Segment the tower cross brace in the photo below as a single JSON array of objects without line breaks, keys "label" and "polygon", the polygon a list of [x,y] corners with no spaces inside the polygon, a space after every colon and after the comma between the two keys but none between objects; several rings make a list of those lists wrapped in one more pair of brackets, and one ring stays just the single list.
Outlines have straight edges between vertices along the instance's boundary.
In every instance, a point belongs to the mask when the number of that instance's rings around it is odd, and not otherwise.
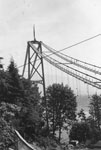
[{"label": "tower cross brace", "polygon": [[[41,53],[42,55],[42,49],[41,42],[39,41],[33,40],[35,41],[28,41],[27,44],[26,56],[25,57],[24,66],[22,76],[24,76],[26,68],[27,68],[27,73],[28,71],[27,76],[27,78],[32,81],[32,83],[42,84],[43,86],[43,93],[45,97],[45,83],[44,68],[43,61],[43,57],[38,54]],[[39,53],[36,52],[34,48],[34,47],[31,46],[30,43],[37,49]],[[37,77],[39,79],[36,79],[36,75]]]}]

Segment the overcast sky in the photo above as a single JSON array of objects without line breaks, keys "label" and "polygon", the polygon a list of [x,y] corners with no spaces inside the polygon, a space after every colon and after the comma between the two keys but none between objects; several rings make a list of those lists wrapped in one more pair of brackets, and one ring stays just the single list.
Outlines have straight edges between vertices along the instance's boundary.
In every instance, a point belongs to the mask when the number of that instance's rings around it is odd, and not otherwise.
[{"label": "overcast sky", "polygon": [[[33,24],[35,24],[36,30],[36,39],[42,41],[54,48],[58,50],[66,47],[70,45],[96,35],[101,33],[101,0],[0,0],[0,56],[4,57],[3,62],[6,68],[9,62],[11,57],[13,57],[17,65],[18,66],[22,65],[24,61],[26,49],[27,41],[33,40]],[[92,63],[96,65],[101,66],[101,36],[97,37],[97,38],[75,47],[64,51],[64,53],[76,58]]]}]

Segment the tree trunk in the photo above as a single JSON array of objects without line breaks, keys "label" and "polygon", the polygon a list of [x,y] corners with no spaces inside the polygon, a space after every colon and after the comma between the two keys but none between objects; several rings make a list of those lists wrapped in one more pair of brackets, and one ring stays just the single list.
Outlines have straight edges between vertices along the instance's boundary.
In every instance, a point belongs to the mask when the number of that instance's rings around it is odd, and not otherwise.
[{"label": "tree trunk", "polygon": [[53,137],[55,134],[55,115],[54,106],[53,109]]},{"label": "tree trunk", "polygon": [[61,139],[61,124],[59,127],[59,142]]}]

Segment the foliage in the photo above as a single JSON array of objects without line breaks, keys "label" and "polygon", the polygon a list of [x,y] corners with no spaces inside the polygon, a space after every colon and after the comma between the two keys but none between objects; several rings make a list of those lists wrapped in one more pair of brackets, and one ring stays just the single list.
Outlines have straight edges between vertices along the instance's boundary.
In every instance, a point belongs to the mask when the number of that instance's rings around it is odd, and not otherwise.
[{"label": "foliage", "polygon": [[18,73],[18,70],[13,60],[11,60],[10,64],[7,69],[6,71],[0,71],[0,101],[3,101],[8,102],[13,104],[17,104],[21,97],[22,99],[23,95],[23,90],[22,83],[20,77]]},{"label": "foliage", "polygon": [[75,119],[76,105],[76,98],[73,92],[68,86],[64,86],[63,84],[53,84],[53,85],[48,87],[46,92],[47,104],[48,116],[50,124],[51,130],[52,128],[53,135],[54,135],[56,130],[60,131],[59,132],[59,140],[61,137],[61,130],[63,127],[63,126],[67,119]]},{"label": "foliage", "polygon": [[15,120],[14,124],[17,129],[24,137],[26,139],[30,141],[35,139],[35,135],[38,135],[41,131],[41,129],[44,123],[42,119],[42,108],[40,104],[40,95],[37,85],[33,85],[30,81],[23,78],[22,77],[22,82],[24,91],[24,95],[22,101],[21,99],[20,105],[22,106],[21,110]]},{"label": "foliage", "polygon": [[19,117],[19,123],[17,129],[22,134],[24,138],[30,141],[32,140],[36,140],[35,139],[36,134],[38,136],[40,134],[42,126],[43,126],[43,120],[42,122],[40,115],[39,117],[39,112],[37,110],[37,106],[35,109],[35,107],[33,108],[30,106],[29,105],[27,109],[26,107],[22,109],[20,113],[21,115]]},{"label": "foliage", "polygon": [[2,102],[0,106],[0,144],[1,142],[0,147],[1,145],[0,149],[4,149],[6,146],[6,148],[14,144],[14,132],[13,123],[12,125],[13,120],[15,117],[16,113],[18,113],[20,109],[17,105],[7,103],[3,102]]},{"label": "foliage", "polygon": [[92,117],[93,116],[89,116],[86,120],[86,121],[90,128],[91,140],[90,138],[91,142],[92,144],[93,142],[93,144],[99,140],[100,138],[101,140],[101,132],[99,132],[99,130],[96,124],[96,123]]},{"label": "foliage", "polygon": [[5,118],[0,118],[0,144],[1,142],[0,147],[1,145],[0,149],[4,149],[5,147],[9,147],[9,145],[11,145],[14,141],[13,142],[14,139],[12,137],[12,132],[10,124],[7,123],[4,119]]},{"label": "foliage", "polygon": [[100,130],[101,122],[101,96],[99,96],[96,94],[94,95],[93,95],[90,101],[89,112],[95,123],[98,129],[99,130]]},{"label": "foliage", "polygon": [[[38,144],[42,148],[43,146],[45,149],[54,150],[58,149],[57,146],[58,146],[58,141],[52,137],[49,137],[49,136],[48,137],[42,137],[41,135],[37,140]],[[59,149],[60,149],[60,148]]]},{"label": "foliage", "polygon": [[[47,136],[48,130],[46,126],[45,127],[44,117],[45,111],[43,103],[41,103],[41,98],[38,87],[36,84],[32,84],[32,82],[20,76],[16,65],[13,59],[12,59],[6,71],[0,71],[0,135],[1,146],[5,147],[9,147],[12,144],[14,144],[14,129],[16,129],[20,132],[23,137],[29,141],[32,141],[38,138],[39,139]],[[54,85],[48,87],[46,96],[47,100],[47,105],[48,115],[49,119],[50,129],[55,136],[55,131],[58,130],[59,132],[59,140],[61,137],[61,129],[63,128],[64,124],[68,119],[70,120],[74,120],[76,116],[75,114],[76,110],[76,98],[73,92],[68,86],[64,86],[63,84],[52,84]]]},{"label": "foliage", "polygon": [[10,64],[7,69],[6,71],[0,71],[0,116],[1,120],[0,121],[1,127],[0,134],[2,138],[1,141],[4,146],[6,146],[10,145],[13,141],[13,134],[12,134],[15,128],[23,135],[27,138],[32,140],[33,138],[34,140],[34,134],[38,135],[41,131],[42,126],[44,125],[44,121],[42,119],[42,113],[43,109],[40,104],[40,99],[41,99],[38,87],[36,86],[38,85],[33,84],[28,80],[20,77],[18,70],[15,63],[14,64],[14,60],[11,60]]},{"label": "foliage", "polygon": [[41,99],[38,87],[36,84],[32,84],[32,82],[27,79],[23,78],[21,80],[23,87],[24,94],[23,97],[23,102],[22,102],[24,106],[26,106],[30,104],[34,107],[35,106],[39,104],[40,103],[40,99]]},{"label": "foliage", "polygon": [[13,59],[11,59],[10,64],[8,67],[6,72],[8,76],[7,81],[7,82],[9,86],[8,87],[8,91],[7,95],[8,97],[7,102],[13,103],[17,104],[19,101],[19,100],[23,95],[23,88],[19,73],[18,72],[17,66],[16,65]]},{"label": "foliage", "polygon": [[90,129],[88,124],[84,122],[76,122],[78,123],[74,123],[70,131],[70,137],[69,135],[71,141],[72,140],[78,140],[81,144],[82,142],[85,143],[87,139],[90,139]]},{"label": "foliage", "polygon": [[86,115],[83,109],[82,109],[78,112],[77,116],[78,114],[78,117],[80,120],[85,122],[86,120]]},{"label": "foliage", "polygon": [[2,70],[0,72],[0,103],[2,101],[6,101],[8,96],[7,97],[8,89],[9,85],[7,81],[8,76],[6,72]]},{"label": "foliage", "polygon": [[5,121],[9,123],[10,122],[14,119],[16,115],[20,110],[21,108],[18,106],[17,105],[8,103],[2,102],[0,106],[0,117],[3,117]]}]

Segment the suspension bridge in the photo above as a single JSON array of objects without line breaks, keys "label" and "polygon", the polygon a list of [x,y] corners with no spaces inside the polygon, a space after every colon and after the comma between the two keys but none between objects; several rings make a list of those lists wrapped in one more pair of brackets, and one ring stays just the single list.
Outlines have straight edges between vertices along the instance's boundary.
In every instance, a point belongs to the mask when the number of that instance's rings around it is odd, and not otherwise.
[{"label": "suspension bridge", "polygon": [[[89,93],[88,88],[88,86],[90,86],[97,89],[101,89],[101,67],[80,60],[67,55],[62,52],[63,51],[72,47],[74,47],[78,45],[93,39],[101,35],[99,34],[97,35],[82,41],[72,45],[60,50],[57,50],[49,46],[43,42],[41,41],[36,40],[35,33],[35,27],[33,31],[34,36],[34,40],[30,41],[27,42],[27,46],[25,60],[24,62],[22,76],[25,76],[34,83],[41,84],[42,86],[44,95],[45,95],[46,83],[47,83],[45,74],[47,73],[48,75],[47,79],[49,80],[50,77],[49,77],[52,72],[50,71],[49,70],[50,67],[50,70],[52,65],[55,69],[55,71],[58,70],[60,70],[60,72],[58,72],[58,76],[62,74],[66,74],[67,77],[70,76],[77,80],[75,82],[80,81],[87,85],[87,90]],[[48,65],[48,67],[47,68],[44,64],[45,61]],[[52,75],[50,81],[52,85]],[[76,89],[78,88],[77,86]],[[57,82],[56,80],[55,82]],[[54,73],[55,75],[55,72]]]},{"label": "suspension bridge", "polygon": [[[52,74],[52,71],[51,66],[54,67],[55,70],[56,71],[56,69],[60,71],[61,72],[57,72],[57,73],[59,77],[59,75],[58,73],[65,74],[68,80],[68,76],[70,76],[77,81],[79,81],[87,85],[87,87],[90,86],[97,89],[101,90],[101,67],[89,63],[75,58],[70,56],[63,53],[61,52],[64,51],[66,49],[68,49],[75,46],[93,39],[99,36],[100,36],[100,34],[93,37],[77,43],[75,44],[60,50],[57,50],[49,46],[43,42],[41,41],[37,41],[35,35],[35,29],[34,32],[34,40],[30,41],[27,42],[27,46],[24,64],[24,65],[20,67],[23,67],[22,76],[24,76],[26,77],[34,83],[43,85],[42,86],[43,90],[44,97],[45,96],[46,84],[46,78],[45,74],[47,73],[48,77],[47,79],[48,79],[50,74]],[[17,131],[15,131],[17,136],[17,147],[20,149],[27,149],[36,150],[36,149],[27,143],[21,136]],[[4,58],[0,57],[0,69],[3,69],[3,64],[2,66],[1,60]],[[51,79],[50,83],[52,84],[53,82],[52,77],[51,75]],[[47,65],[49,66],[45,67],[44,62],[45,61]],[[64,79],[62,78],[61,82],[63,82]],[[67,82],[64,83],[67,84]],[[50,68],[50,72],[49,70]],[[55,72],[54,73],[55,74],[56,72]]]}]

